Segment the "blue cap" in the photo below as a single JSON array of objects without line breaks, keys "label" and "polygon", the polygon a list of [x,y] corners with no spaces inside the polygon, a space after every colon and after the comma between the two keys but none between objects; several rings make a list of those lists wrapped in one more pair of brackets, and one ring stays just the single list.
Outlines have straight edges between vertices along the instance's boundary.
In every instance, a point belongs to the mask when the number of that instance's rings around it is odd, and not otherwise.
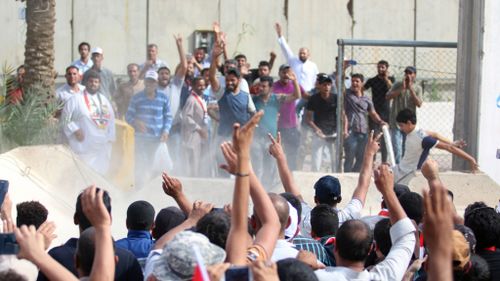
[{"label": "blue cap", "polygon": [[341,193],[341,186],[339,181],[338,178],[331,176],[327,175],[322,177],[315,183],[314,187],[315,191],[315,196],[319,199],[317,200],[328,199],[332,199],[336,201],[336,200],[340,199]]},{"label": "blue cap", "polygon": [[415,73],[417,72],[416,68],[413,66],[407,66],[404,71],[406,73],[408,72]]}]

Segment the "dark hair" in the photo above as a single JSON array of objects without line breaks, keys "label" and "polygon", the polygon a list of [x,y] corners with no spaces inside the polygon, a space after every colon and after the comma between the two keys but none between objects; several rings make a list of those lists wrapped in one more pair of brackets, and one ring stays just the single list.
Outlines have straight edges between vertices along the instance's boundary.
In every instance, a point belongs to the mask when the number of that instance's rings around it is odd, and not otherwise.
[{"label": "dark hair", "polygon": [[78,50],[79,50],[83,47],[81,46],[87,46],[90,52],[91,47],[89,43],[85,42],[81,42],[78,46]]},{"label": "dark hair", "polygon": [[127,210],[127,214],[126,221],[128,229],[133,230],[144,230],[149,231],[153,224],[155,216],[155,212],[154,208],[150,203],[146,201],[140,200],[141,201],[136,201],[130,204]]},{"label": "dark hair", "polygon": [[97,80],[101,81],[101,77],[100,77],[99,73],[94,70],[91,69],[86,72],[85,73],[87,84],[90,79],[99,79]]},{"label": "dark hair", "polygon": [[465,271],[459,270],[453,270],[453,280],[458,281],[487,281],[491,280],[490,269],[488,263],[485,259],[480,256],[476,254],[471,254],[470,261],[470,268],[464,272]]},{"label": "dark hair", "polygon": [[338,252],[339,256],[348,261],[358,262],[359,261],[364,261],[367,257],[370,251],[372,245],[373,239],[373,235],[368,225],[362,221],[358,220],[348,220],[341,225],[337,232],[336,239],[336,248]]},{"label": "dark hair", "polygon": [[338,229],[339,223],[339,219],[337,213],[330,205],[324,204],[319,204],[312,209],[310,215],[311,230],[315,235],[316,237],[320,238],[328,236],[336,235]]},{"label": "dark hair", "polygon": [[8,269],[0,272],[0,280],[17,281],[27,281],[26,277],[23,275],[12,269]]},{"label": "dark hair", "polygon": [[[90,222],[88,220],[83,211],[81,203],[81,199],[82,193],[80,193],[77,198],[76,205],[75,215],[75,219],[77,220],[81,230],[82,231],[92,226]],[[107,191],[104,190],[103,195],[103,200],[104,204],[110,215],[111,215],[111,199]],[[101,188],[96,188],[96,194],[100,189]]]},{"label": "dark hair", "polygon": [[200,233],[206,236],[210,241],[212,243],[224,249],[225,249],[227,239],[231,225],[231,220],[229,215],[225,211],[221,210],[214,210],[207,214],[200,219],[196,225],[196,232]]},{"label": "dark hair", "polygon": [[242,58],[247,59],[245,55],[243,54],[239,54],[235,56],[234,59],[237,60],[241,59]]},{"label": "dark hair", "polygon": [[386,65],[384,66],[389,67],[389,63],[385,60],[382,60],[378,61],[377,65],[381,64],[382,65]]},{"label": "dark hair", "polygon": [[258,67],[266,66],[266,67],[270,68],[271,66],[269,62],[267,61],[260,61],[258,65]]},{"label": "dark hair", "polygon": [[407,123],[409,120],[412,124],[416,124],[417,122],[416,114],[411,110],[406,108],[402,110],[397,114],[396,121],[400,123]]},{"label": "dark hair", "polygon": [[364,81],[364,76],[362,74],[358,73],[355,73],[351,75],[351,79],[356,78],[360,79],[363,83]]},{"label": "dark hair", "polygon": [[260,78],[260,82],[267,82],[269,86],[272,86],[273,84],[273,78],[270,76],[263,76],[261,77]]},{"label": "dark hair", "polygon": [[152,233],[153,238],[158,239],[163,235],[173,228],[179,225],[185,221],[186,217],[184,213],[177,207],[172,206],[163,209],[157,214],[154,227]]},{"label": "dark hair", "polygon": [[203,77],[201,76],[196,76],[198,77],[194,77],[192,80],[192,85],[196,85],[197,82],[202,80],[205,81]]},{"label": "dark hair", "polygon": [[200,74],[202,75],[207,71],[209,71],[209,68],[205,68],[201,70]]},{"label": "dark hair", "polygon": [[415,192],[408,192],[403,194],[398,198],[400,203],[408,217],[413,220],[418,224],[422,223],[423,213],[423,199],[421,195]]},{"label": "dark hair", "polygon": [[16,223],[17,227],[20,227],[22,225],[28,225],[26,226],[34,225],[37,230],[47,219],[48,211],[42,204],[37,201],[26,201],[28,202],[23,202],[16,205],[17,212]]},{"label": "dark hair", "polygon": [[[81,233],[79,238],[77,242],[77,246],[75,255],[76,257],[78,267],[84,274],[82,275],[86,276],[90,275],[92,269],[95,253],[95,231],[94,227],[89,227]],[[113,251],[115,251],[114,240],[113,242]]]},{"label": "dark hair", "polygon": [[392,244],[390,234],[390,230],[391,226],[390,219],[386,218],[377,222],[374,229],[374,239],[381,253],[385,256],[387,256],[391,248]]},{"label": "dark hair", "polygon": [[301,202],[296,196],[289,192],[282,192],[284,193],[280,193],[279,195],[286,199],[296,210],[297,212],[299,222],[300,224],[302,213],[302,204]]},{"label": "dark hair", "polygon": [[65,73],[67,73],[70,69],[74,69],[78,71],[79,71],[78,67],[74,66],[75,65],[71,65],[69,66],[65,69]]},{"label": "dark hair", "polygon": [[288,258],[277,261],[277,265],[279,280],[294,281],[317,281],[318,279],[314,272],[312,268],[301,261],[294,258]]},{"label": "dark hair", "polygon": [[489,207],[483,202],[476,202],[467,206],[464,215],[464,225],[468,227],[473,231],[477,241],[476,250],[480,250],[489,247],[498,245],[500,234],[500,215],[493,208]]}]

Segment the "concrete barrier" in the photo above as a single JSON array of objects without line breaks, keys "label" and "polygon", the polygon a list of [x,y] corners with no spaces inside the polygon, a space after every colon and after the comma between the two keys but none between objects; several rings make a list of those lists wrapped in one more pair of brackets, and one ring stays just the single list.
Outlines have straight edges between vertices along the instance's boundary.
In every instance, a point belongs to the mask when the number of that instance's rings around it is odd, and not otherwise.
[{"label": "concrete barrier", "polygon": [[[161,186],[161,178],[157,177],[147,184],[145,188],[138,190],[127,190],[121,187],[116,187],[101,176],[90,169],[65,147],[61,146],[34,146],[30,147],[21,147],[0,155],[0,178],[10,180],[10,193],[14,203],[31,200],[38,200],[49,209],[49,220],[56,221],[58,238],[52,246],[63,243],[70,237],[78,236],[78,228],[72,224],[76,198],[87,185],[94,184],[107,190],[112,198],[113,235],[116,239],[126,236],[125,218],[128,205],[137,200],[147,200],[154,206],[157,211],[165,207],[175,205],[174,201],[163,193]],[[483,201],[493,207],[500,197],[500,187],[484,174],[475,175],[456,172],[446,172],[441,175],[443,182],[455,194],[455,204],[461,215],[467,205],[475,201]],[[190,200],[203,200],[212,202],[218,207],[231,202],[234,185],[234,179],[209,179],[181,178],[184,191]],[[295,172],[294,177],[306,201],[313,205],[314,191],[313,186],[316,180],[325,174],[319,173]],[[358,175],[353,173],[337,175],[342,185],[343,200],[340,205],[342,206],[348,202],[357,183]],[[381,196],[372,182],[370,186],[365,207],[363,213],[367,215],[377,213],[380,209]],[[420,175],[410,182],[411,189],[419,193],[426,185],[425,179]],[[281,185],[266,188],[270,191],[278,193],[283,192]]]}]

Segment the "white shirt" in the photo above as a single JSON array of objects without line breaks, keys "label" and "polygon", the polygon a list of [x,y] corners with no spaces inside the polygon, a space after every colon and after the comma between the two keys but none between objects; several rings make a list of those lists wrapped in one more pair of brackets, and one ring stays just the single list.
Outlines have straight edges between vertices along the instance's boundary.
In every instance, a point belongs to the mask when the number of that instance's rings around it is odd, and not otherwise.
[{"label": "white shirt", "polygon": [[74,61],[71,65],[75,66],[79,69],[79,73],[83,75],[83,74],[93,66],[93,61],[89,58],[87,62],[88,63],[85,63],[79,59]]},{"label": "white shirt", "polygon": [[[356,198],[352,198],[350,202],[342,209],[336,209],[339,221],[339,228],[345,221],[353,219],[358,219],[361,217],[361,213],[363,206],[362,202]],[[306,237],[311,237],[311,224],[310,222],[311,216],[310,216],[312,208],[306,203],[302,201],[302,219],[301,234]]]},{"label": "white shirt", "polygon": [[77,83],[78,91],[76,92],[75,93],[67,83],[58,88],[56,91],[56,99],[64,104],[74,95],[78,93],[82,93],[85,88],[83,85]]},{"label": "white shirt", "polygon": [[[61,119],[64,125],[63,130],[71,148],[86,163],[101,174],[105,174],[107,172],[111,155],[111,144],[115,139],[115,120],[113,110],[111,104],[105,96],[99,93],[91,95],[85,91],[74,95],[66,103],[63,110]],[[83,141],[78,141],[74,133],[82,129],[84,137]]]},{"label": "white shirt", "polygon": [[[169,99],[170,103],[170,107],[173,118],[173,124],[179,122],[179,118],[181,117],[177,115],[180,105],[181,93],[182,87],[184,83],[184,79],[176,76],[173,76],[170,81],[168,85],[164,88],[158,87],[158,89],[166,95]],[[180,111],[179,114],[180,116]]]},{"label": "white shirt", "polygon": [[[145,71],[149,70],[153,70],[157,72],[159,68],[163,67],[167,67],[168,69],[168,64],[164,61],[160,59],[158,59]],[[140,65],[140,70],[142,70],[144,68],[145,64],[146,63],[144,63]]]},{"label": "white shirt", "polygon": [[416,242],[414,233],[416,230],[409,218],[404,218],[392,226],[390,230],[392,245],[389,253],[384,260],[376,265],[369,271],[365,270],[361,272],[358,272],[345,267],[328,267],[324,270],[318,270],[314,272],[320,281],[333,280],[360,280],[358,281],[367,280],[401,280],[405,273],[412,256]]},{"label": "white shirt", "polygon": [[288,258],[296,258],[299,252],[295,247],[295,245],[283,239],[278,239],[276,243],[276,245],[272,255],[271,260],[274,262]]},{"label": "white shirt", "polygon": [[144,276],[144,280],[146,281],[150,274],[151,275],[152,274],[154,270],[154,266],[156,262],[156,261],[160,259],[162,252],[163,254],[163,249],[159,249],[155,250],[151,250],[146,260],[146,262],[145,267],[143,272]]},{"label": "white shirt", "polygon": [[419,169],[423,164],[427,158],[431,149],[435,147],[439,142],[438,140],[427,135],[425,131],[416,127],[415,127],[413,131],[406,135],[405,152],[403,157],[399,163],[394,170],[395,174],[395,182],[403,183],[407,183],[413,176],[415,171]]},{"label": "white shirt", "polygon": [[285,38],[282,35],[278,40],[278,41],[283,53],[286,58],[288,63],[297,76],[299,84],[308,92],[314,88],[317,74],[319,73],[317,66],[313,61],[307,60],[303,62],[296,56],[293,53],[287,43]]}]

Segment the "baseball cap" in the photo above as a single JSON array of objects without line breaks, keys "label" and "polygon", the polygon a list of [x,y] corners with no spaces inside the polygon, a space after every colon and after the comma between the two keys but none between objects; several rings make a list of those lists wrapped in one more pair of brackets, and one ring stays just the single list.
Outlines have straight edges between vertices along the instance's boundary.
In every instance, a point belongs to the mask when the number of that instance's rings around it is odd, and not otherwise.
[{"label": "baseball cap", "polygon": [[286,69],[290,68],[289,64],[282,64],[279,68],[279,70],[280,72]]},{"label": "baseball cap", "polygon": [[103,49],[99,47],[94,47],[93,49],[92,47],[91,54],[97,53],[100,54],[103,54]]},{"label": "baseball cap", "polygon": [[287,201],[289,208],[289,213],[290,223],[286,229],[285,230],[285,237],[287,241],[288,241],[292,240],[295,236],[297,232],[298,224],[298,219],[299,221],[297,209],[294,207],[288,202]]},{"label": "baseball cap", "polygon": [[406,73],[408,72],[415,73],[417,72],[416,68],[413,66],[407,66],[404,71]]},{"label": "baseball cap", "polygon": [[194,247],[197,247],[200,253],[204,263],[206,266],[222,263],[225,259],[226,255],[225,250],[210,242],[207,237],[201,234],[190,231],[183,231],[174,236],[174,238],[166,244],[159,259],[154,262],[153,267],[153,273],[158,280],[191,280],[194,273],[194,269],[197,263]]},{"label": "baseball cap", "polygon": [[317,82],[320,84],[327,82],[332,83],[333,81],[331,77],[325,73],[319,73],[317,76]]},{"label": "baseball cap", "polygon": [[453,265],[453,269],[458,270],[464,270],[466,265],[470,260],[470,250],[469,245],[464,237],[461,232],[457,230],[453,230],[452,237],[453,244],[452,257]]},{"label": "baseball cap", "polygon": [[240,74],[239,70],[236,68],[228,68],[226,74],[227,75],[232,74],[238,77],[239,79],[241,75]]},{"label": "baseball cap", "polygon": [[335,201],[339,200],[341,195],[341,186],[339,181],[338,178],[329,175],[321,177],[315,184],[314,186],[315,192],[315,196],[319,199],[317,200],[322,201],[322,199],[332,199]]},{"label": "baseball cap", "polygon": [[150,79],[156,81],[158,81],[158,74],[157,72],[153,70],[148,70],[150,71],[147,71],[145,75],[145,79]]}]

